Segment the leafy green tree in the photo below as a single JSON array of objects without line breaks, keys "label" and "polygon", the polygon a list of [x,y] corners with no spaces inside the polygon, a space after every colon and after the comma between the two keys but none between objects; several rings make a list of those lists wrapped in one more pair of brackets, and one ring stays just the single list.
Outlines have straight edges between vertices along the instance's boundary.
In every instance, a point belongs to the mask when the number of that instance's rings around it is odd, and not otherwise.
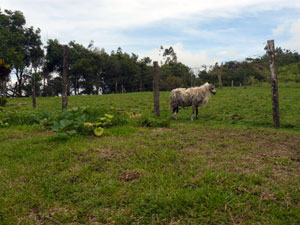
[{"label": "leafy green tree", "polygon": [[183,64],[179,62],[168,62],[170,63],[161,66],[160,69],[161,86],[161,90],[165,90],[169,91],[175,88],[182,87],[191,87],[194,79],[195,78],[190,68]]},{"label": "leafy green tree", "polygon": [[45,48],[46,48],[46,58],[45,56],[46,64],[46,68],[49,73],[54,72],[61,74],[62,72],[63,54],[63,45],[59,43],[60,42],[56,39],[49,39]]},{"label": "leafy green tree", "polygon": [[18,92],[18,96],[21,96],[24,83],[26,82],[25,76],[30,73],[30,68],[33,68],[37,73],[37,69],[43,56],[42,43],[40,39],[40,29],[35,30],[33,27],[27,28],[25,27],[26,21],[24,15],[19,10],[14,12],[6,9],[3,13],[0,9],[0,58],[4,59],[11,67],[15,72],[17,79]]},{"label": "leafy green tree", "polygon": [[139,91],[148,91],[152,90],[153,87],[152,86],[153,75],[154,71],[153,72],[153,67],[151,66],[150,65],[152,61],[149,57],[145,57],[138,62],[139,68],[140,66],[140,71],[138,79],[139,81]]},{"label": "leafy green tree", "polygon": [[[36,95],[39,96],[41,91],[42,81],[41,83],[42,79],[41,72],[36,72],[38,73],[32,73],[30,76],[31,79],[33,75],[34,77],[34,82],[35,80],[34,84],[35,86],[34,88],[36,92]],[[25,96],[32,96],[32,84],[34,83],[30,82],[28,82],[24,84],[24,88],[23,89],[25,93]],[[30,80],[29,78],[28,81]]]},{"label": "leafy green tree", "polygon": [[[11,70],[18,68],[25,68],[25,59],[24,61],[25,55],[24,48],[23,48],[25,40],[24,33],[24,26],[26,22],[22,12],[18,11],[12,12],[14,11],[6,10],[5,9],[3,13],[0,8],[0,59],[5,61],[6,65],[10,65]],[[6,82],[8,78],[9,73],[3,81]]]}]

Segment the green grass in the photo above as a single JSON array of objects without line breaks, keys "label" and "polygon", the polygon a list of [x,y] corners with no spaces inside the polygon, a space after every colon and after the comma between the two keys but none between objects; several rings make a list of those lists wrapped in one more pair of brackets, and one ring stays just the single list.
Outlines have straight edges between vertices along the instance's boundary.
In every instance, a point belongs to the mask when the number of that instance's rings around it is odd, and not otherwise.
[{"label": "green grass", "polygon": [[[271,92],[269,84],[264,84],[259,86],[243,88],[238,87],[234,89],[226,88],[222,90],[218,89],[216,96],[212,97],[206,108],[200,108],[199,113],[199,119],[196,123],[202,124],[219,125],[232,125],[252,127],[273,127],[272,111]],[[142,92],[140,93],[116,94],[97,96],[73,96],[69,97],[69,108],[77,106],[81,106],[102,107],[106,109],[114,108],[114,110],[131,113],[140,113],[147,115],[152,114],[153,108],[153,94],[150,92]],[[300,118],[299,114],[300,108],[300,104],[296,103],[300,100],[300,84],[288,84],[284,83],[279,88],[280,114],[281,124],[281,128],[292,128],[289,130],[300,130]],[[24,114],[32,116],[32,107],[30,98],[18,98],[9,100],[7,109],[12,113],[18,112],[24,119]],[[61,109],[61,98],[37,98],[37,109],[34,111],[53,111]],[[169,98],[169,92],[161,92],[160,97],[162,118],[173,117],[168,104]],[[179,120],[189,123],[191,112],[191,108],[189,107],[184,109],[180,109],[179,116]],[[25,122],[30,120],[26,118]]]},{"label": "green grass", "polygon": [[278,78],[279,82],[300,82],[300,77],[298,77],[297,78],[297,73],[300,76],[300,72],[298,68],[300,64],[299,62],[298,62],[287,65],[279,67],[277,72],[278,74]]},{"label": "green grass", "polygon": [[[272,129],[272,119],[270,89],[268,85],[254,87],[217,90],[217,95],[213,96],[207,107],[199,109],[199,121],[189,121],[191,108],[181,110],[177,121],[172,119],[169,127],[150,128],[137,126],[136,119],[129,119],[128,123],[105,129],[103,136],[99,138],[78,136],[62,140],[52,132],[41,127],[28,125],[14,125],[7,128],[0,128],[0,224],[239,224],[300,224],[300,218],[300,158],[299,111],[300,85],[282,86],[279,89],[282,129]],[[144,117],[153,113],[152,93],[130,93],[99,96],[73,96],[69,98],[69,107],[86,105],[132,113],[141,113]],[[32,114],[30,99],[9,99],[7,110],[12,113],[20,112],[26,115]],[[37,98],[37,111],[54,111],[61,108],[60,98]],[[161,118],[171,118],[172,114],[168,108],[168,92],[161,92]]]}]

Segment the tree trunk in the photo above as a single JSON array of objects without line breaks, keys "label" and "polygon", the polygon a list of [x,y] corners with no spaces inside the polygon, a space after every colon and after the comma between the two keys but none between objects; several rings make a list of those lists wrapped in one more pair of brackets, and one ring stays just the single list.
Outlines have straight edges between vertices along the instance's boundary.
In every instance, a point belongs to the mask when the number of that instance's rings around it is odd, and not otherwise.
[{"label": "tree trunk", "polygon": [[159,79],[158,66],[158,62],[156,61],[152,62],[154,63],[154,73],[153,86],[154,102],[154,112],[156,116],[160,116],[160,112],[159,95]]},{"label": "tree trunk", "polygon": [[100,85],[98,84],[96,84],[96,95],[100,95],[99,94]]},{"label": "tree trunk", "polygon": [[123,84],[121,86],[121,93],[126,93],[126,90]]},{"label": "tree trunk", "polygon": [[77,79],[75,77],[74,88],[74,94],[77,95]]},{"label": "tree trunk", "polygon": [[140,81],[139,90],[140,92],[143,91],[143,83],[144,82]]},{"label": "tree trunk", "polygon": [[273,119],[274,125],[277,129],[280,126],[279,109],[278,87],[278,83],[277,78],[275,63],[275,53],[274,40],[268,40],[267,43],[267,52],[269,56],[270,67],[271,79],[271,85],[272,101]]},{"label": "tree trunk", "polygon": [[18,83],[16,81],[14,89],[14,96],[12,97],[17,97],[17,91]]},{"label": "tree trunk", "polygon": [[64,46],[63,60],[63,64],[62,81],[62,109],[65,110],[67,109],[68,99],[68,62],[69,50],[67,45]]},{"label": "tree trunk", "polygon": [[115,85],[115,93],[119,92],[118,91],[118,82],[116,80]]},{"label": "tree trunk", "polygon": [[16,69],[16,75],[18,83],[18,92],[17,90],[18,94],[18,97],[21,97],[22,95],[22,91],[23,75],[23,71],[19,71],[19,69]]},{"label": "tree trunk", "polygon": [[7,78],[3,79],[1,83],[2,83],[2,95],[3,97],[7,97],[7,90],[6,79]]},{"label": "tree trunk", "polygon": [[43,92],[41,92],[42,94],[42,96],[46,96],[46,77],[48,77],[48,71],[44,71],[43,74]]}]

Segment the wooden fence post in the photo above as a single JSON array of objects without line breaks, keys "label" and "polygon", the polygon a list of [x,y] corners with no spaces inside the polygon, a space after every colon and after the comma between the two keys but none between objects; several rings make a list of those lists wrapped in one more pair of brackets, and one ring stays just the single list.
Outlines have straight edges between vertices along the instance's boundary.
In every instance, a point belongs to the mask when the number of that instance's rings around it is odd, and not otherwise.
[{"label": "wooden fence post", "polygon": [[271,79],[271,86],[272,100],[273,118],[274,126],[278,128],[280,126],[279,109],[278,87],[278,83],[276,71],[275,62],[275,53],[274,40],[268,40],[267,43],[266,49],[269,56],[270,67]]},{"label": "wooden fence post", "polygon": [[68,95],[67,97],[68,91],[68,62],[69,50],[67,45],[64,45],[63,62],[62,82],[62,110],[67,109],[68,99]]},{"label": "wooden fence post", "polygon": [[154,66],[154,72],[153,87],[154,103],[154,112],[156,116],[160,116],[160,112],[159,95],[159,79],[158,66],[158,62],[156,61],[153,62]]},{"label": "wooden fence post", "polygon": [[218,71],[218,76],[219,88],[222,89],[223,89],[222,78],[222,71]]},{"label": "wooden fence post", "polygon": [[232,90],[234,87],[234,81],[232,79],[231,86]]},{"label": "wooden fence post", "polygon": [[33,73],[31,78],[32,92],[32,100],[33,108],[36,108],[36,96],[35,81],[35,73]]}]

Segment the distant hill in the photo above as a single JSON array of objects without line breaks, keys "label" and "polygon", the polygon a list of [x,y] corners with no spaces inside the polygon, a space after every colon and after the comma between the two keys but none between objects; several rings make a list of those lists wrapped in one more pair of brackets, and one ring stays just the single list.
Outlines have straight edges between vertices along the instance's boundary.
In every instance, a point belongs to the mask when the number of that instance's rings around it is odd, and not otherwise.
[{"label": "distant hill", "polygon": [[296,63],[287,64],[289,65],[280,66],[277,71],[278,74],[277,74],[279,82],[295,82],[300,83],[300,62],[294,62]]}]

